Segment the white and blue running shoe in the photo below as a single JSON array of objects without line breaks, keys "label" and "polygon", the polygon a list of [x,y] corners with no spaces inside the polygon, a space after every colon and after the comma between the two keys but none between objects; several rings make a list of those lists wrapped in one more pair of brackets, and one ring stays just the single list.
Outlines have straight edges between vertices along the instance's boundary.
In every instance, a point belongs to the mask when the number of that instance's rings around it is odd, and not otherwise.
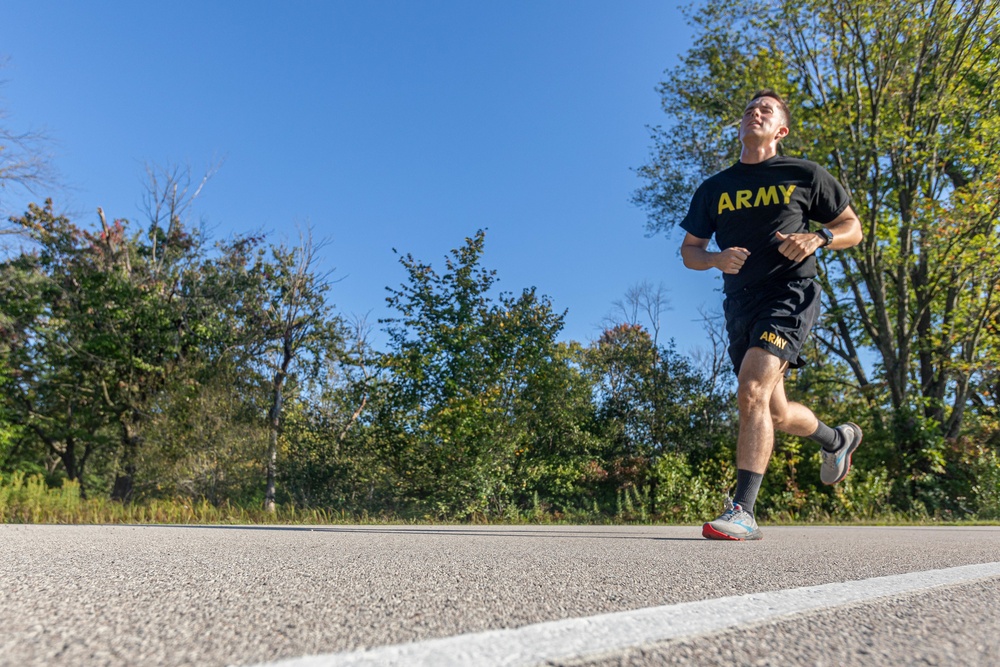
[{"label": "white and blue running shoe", "polygon": [[843,480],[847,475],[851,465],[851,458],[853,453],[861,443],[863,435],[861,428],[856,424],[849,422],[835,428],[843,435],[843,445],[833,453],[821,448],[822,461],[821,470],[821,480],[824,484],[831,485],[836,484]]},{"label": "white and blue running shoe", "polygon": [[753,515],[746,511],[738,504],[734,504],[731,498],[726,498],[726,511],[716,520],[704,524],[702,533],[704,537],[708,539],[741,541],[762,539],[762,535]]}]

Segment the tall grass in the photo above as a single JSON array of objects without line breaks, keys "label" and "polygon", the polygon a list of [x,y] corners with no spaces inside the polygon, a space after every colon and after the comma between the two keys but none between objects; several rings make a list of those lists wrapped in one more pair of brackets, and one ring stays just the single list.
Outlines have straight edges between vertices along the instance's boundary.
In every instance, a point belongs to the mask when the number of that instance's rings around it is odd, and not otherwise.
[{"label": "tall grass", "polygon": [[274,514],[260,508],[235,507],[227,501],[221,505],[213,505],[205,500],[193,501],[186,499],[164,500],[150,500],[139,503],[121,503],[102,498],[81,499],[78,483],[66,480],[60,488],[49,488],[41,475],[26,476],[17,471],[8,477],[0,476],[0,523],[95,524],[303,524],[312,525],[342,523],[360,523],[381,522],[380,518],[316,509],[303,509],[292,506],[279,507]]},{"label": "tall grass", "polygon": [[[280,506],[275,513],[265,512],[263,508],[234,506],[227,501],[218,506],[206,501],[181,498],[169,500],[153,499],[124,504],[104,498],[81,499],[78,483],[66,481],[58,488],[49,488],[42,476],[17,472],[5,477],[0,474],[0,523],[73,524],[136,524],[297,525],[436,523],[454,523],[442,517],[404,517],[388,514],[371,515],[367,512],[356,513],[334,510],[298,508],[292,505]],[[975,523],[997,526],[1000,513],[997,509],[998,486],[996,479],[986,479],[983,487],[989,487],[992,504],[979,516],[960,521],[951,518],[894,512],[884,505],[881,476],[860,476],[856,484],[845,485],[837,511],[804,515],[778,512],[769,515],[766,522],[775,524],[838,523],[893,525]],[[618,494],[617,513],[602,512],[595,504],[592,510],[553,511],[535,499],[534,507],[526,510],[511,509],[503,518],[472,515],[461,523],[548,524],[614,524],[699,523],[712,512],[696,514],[662,502],[666,512],[653,517],[648,513],[649,494],[633,489],[626,489]]]}]

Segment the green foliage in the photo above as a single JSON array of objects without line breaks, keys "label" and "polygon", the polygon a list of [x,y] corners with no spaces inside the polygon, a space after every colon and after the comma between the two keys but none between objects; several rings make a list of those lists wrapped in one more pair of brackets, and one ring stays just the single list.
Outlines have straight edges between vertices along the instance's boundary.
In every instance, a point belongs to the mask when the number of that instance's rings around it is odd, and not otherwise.
[{"label": "green foliage", "polygon": [[[716,513],[732,479],[736,428],[733,396],[716,363],[702,370],[635,322],[610,326],[592,345],[555,342],[563,319],[532,290],[495,294],[495,274],[481,266],[485,236],[482,231],[448,256],[443,273],[406,255],[401,261],[410,279],[388,298],[399,316],[386,321],[390,349],[382,354],[368,346],[360,328],[349,346],[343,324],[325,304],[323,276],[295,275],[291,252],[280,269],[259,239],[236,240],[211,257],[188,258],[199,285],[178,289],[176,312],[186,330],[168,345],[154,324],[165,313],[128,295],[121,263],[97,263],[87,237],[46,208],[29,212],[46,236],[38,252],[18,256],[0,266],[7,280],[0,284],[4,316],[3,383],[2,513],[9,521],[357,521],[376,516],[429,520],[697,522]],[[959,441],[945,439],[923,409],[882,416],[876,396],[847,381],[850,366],[815,345],[806,350],[812,363],[789,377],[789,395],[807,397],[823,418],[834,423],[868,413],[872,424],[849,481],[833,489],[818,484],[819,455],[804,439],[780,437],[762,492],[763,520],[946,519],[995,516],[997,499],[994,421],[980,420],[980,431]],[[122,468],[120,401],[133,407],[133,502],[109,503]],[[298,371],[291,368],[283,332],[306,329]],[[87,324],[95,303],[115,293],[132,302]],[[270,461],[275,474],[274,515],[261,509],[267,496],[260,480]],[[146,324],[129,331],[132,361],[121,360],[124,311]],[[90,454],[70,477],[70,446]],[[279,311],[313,319],[283,329]],[[280,423],[275,429],[275,379],[281,372]],[[313,305],[289,297],[300,278]],[[101,387],[117,374],[132,378],[132,387]],[[149,247],[135,239],[125,244],[130,255]],[[905,441],[912,458],[900,457],[898,442]],[[160,354],[155,365],[138,352]]]},{"label": "green foliage", "polygon": [[446,258],[444,274],[406,254],[399,260],[408,275],[408,283],[390,292],[387,302],[400,315],[386,320],[391,347],[382,360],[388,386],[383,409],[388,423],[379,426],[379,438],[386,446],[389,464],[403,500],[417,511],[441,517],[503,516],[518,495],[515,473],[533,457],[532,438],[523,425],[535,408],[544,406],[544,387],[558,387],[548,376],[560,372],[555,338],[562,327],[562,316],[553,312],[549,301],[528,288],[518,296],[508,293],[491,296],[496,274],[480,266],[486,236],[481,230]]},{"label": "green foliage", "polygon": [[652,500],[649,510],[654,514],[671,509],[661,508],[658,469],[660,458],[685,453],[696,464],[724,452],[731,452],[735,442],[735,426],[732,396],[727,392],[716,392],[712,381],[675,352],[672,342],[666,346],[656,346],[648,330],[637,324],[619,324],[605,331],[601,337],[587,352],[587,366],[595,384],[596,424],[602,447],[602,457],[609,470],[608,491],[635,487]]},{"label": "green foliage", "polygon": [[659,508],[662,519],[672,523],[698,523],[719,512],[720,504],[719,479],[717,470],[711,470],[708,465],[697,471],[693,470],[685,453],[669,452],[657,458],[653,473],[657,477],[655,506]]},{"label": "green foliage", "polygon": [[139,496],[144,499],[203,498],[214,505],[230,501],[247,507],[261,498],[261,471],[267,432],[259,407],[253,399],[267,394],[266,387],[260,378],[240,372],[230,364],[219,362],[213,368],[214,372],[173,391],[160,393],[144,430],[144,441],[139,460],[143,483],[139,486]]},{"label": "green foliage", "polygon": [[994,451],[989,451],[973,458],[973,463],[972,467],[975,481],[972,490],[977,508],[976,515],[982,519],[1000,519],[1000,456]]},{"label": "green foliage", "polygon": [[[211,382],[232,358],[231,350],[248,345],[245,331],[239,331],[236,315],[247,286],[245,263],[256,242],[241,239],[224,246],[219,256],[207,258],[199,239],[189,234],[175,217],[165,229],[155,223],[145,232],[131,233],[128,221],[106,222],[101,213],[101,232],[93,233],[77,228],[48,201],[44,207],[33,206],[15,222],[35,245],[0,264],[0,318],[6,331],[3,362],[10,369],[12,390],[0,397],[1,409],[19,429],[16,450],[36,456],[36,464],[77,481],[84,496],[92,485],[120,500],[130,500],[136,493],[161,494],[177,486],[200,492],[203,484],[183,479],[182,471],[169,471],[178,462],[192,459],[181,449],[202,449],[201,441],[186,437],[177,424],[191,425],[192,407],[203,397],[201,382]],[[252,369],[242,369],[228,389],[231,393],[255,384]],[[208,440],[210,449],[226,437]],[[230,434],[238,435],[238,424],[231,423]],[[170,417],[172,427],[158,430]]]},{"label": "green foliage", "polygon": [[[639,173],[644,182],[633,199],[647,210],[650,233],[670,233],[686,212],[695,184],[738,158],[739,146],[734,129],[742,106],[758,88],[777,88],[792,109],[791,132],[780,144],[784,153],[813,160],[827,167],[847,187],[866,234],[862,245],[849,251],[820,254],[827,311],[815,335],[822,345],[813,358],[837,357],[865,405],[850,401],[855,415],[866,414],[867,443],[865,463],[884,461],[892,480],[892,503],[903,510],[921,512],[961,511],[956,500],[969,492],[947,481],[947,443],[980,432],[996,421],[1000,258],[995,250],[1000,239],[1000,115],[997,110],[1000,81],[1000,4],[990,0],[956,3],[763,0],[740,6],[712,0],[690,10],[695,42],[680,65],[668,71],[660,90],[670,124],[653,131],[654,152]],[[790,512],[803,500],[791,476],[777,492]],[[834,380],[832,376],[814,378],[813,386]],[[779,470],[797,465],[789,459]]]},{"label": "green foliage", "polygon": [[33,475],[26,478],[23,472],[16,472],[8,478],[0,477],[0,517],[3,521],[15,523],[22,522],[26,523],[45,522],[55,516],[80,516],[81,501],[78,483],[67,479],[60,489],[51,489],[42,475]]},{"label": "green foliage", "polygon": [[104,287],[115,281],[102,273],[92,242],[65,218],[54,214],[51,201],[43,208],[32,205],[23,217],[13,221],[28,232],[38,245],[38,252],[24,253],[0,264],[0,308],[8,334],[3,352],[13,380],[10,393],[4,393],[5,410],[21,428],[23,436],[35,438],[46,453],[59,458],[69,479],[82,479],[87,461],[95,449],[109,446],[106,428],[113,421],[108,407],[109,393],[117,387],[115,376],[104,367],[102,354],[118,355],[102,328],[107,310],[112,312],[123,299],[108,294]]},{"label": "green foliage", "polygon": [[243,363],[258,368],[260,373],[269,379],[270,399],[268,406],[268,447],[265,455],[266,469],[264,504],[269,511],[275,511],[278,449],[284,411],[286,380],[308,380],[316,377],[327,358],[338,354],[342,344],[342,324],[325,298],[331,286],[326,276],[316,272],[317,250],[310,237],[305,237],[299,246],[289,248],[283,245],[271,246],[269,260],[262,248],[248,273],[252,277],[241,297],[240,313],[248,333],[244,346]]},{"label": "green foliage", "polygon": [[[0,402],[0,461],[8,460],[9,453],[20,433],[20,427],[12,422],[13,415],[10,414],[10,409]],[[3,363],[7,355],[3,355],[0,359],[0,395],[5,395],[12,391],[13,383],[9,371]]]},{"label": "green foliage", "polygon": [[608,478],[597,428],[592,395],[593,388],[585,367],[586,350],[577,343],[560,343],[553,347],[551,356],[527,385],[517,404],[517,424],[524,434],[515,452],[515,462],[512,473],[521,482],[515,485],[514,492],[518,507],[525,507],[530,497],[534,508],[545,508],[565,514],[591,507],[601,498],[601,488]]},{"label": "green foliage", "polygon": [[836,502],[832,513],[836,518],[859,521],[874,521],[892,515],[894,510],[891,500],[893,489],[889,473],[885,468],[857,469],[836,490]]}]

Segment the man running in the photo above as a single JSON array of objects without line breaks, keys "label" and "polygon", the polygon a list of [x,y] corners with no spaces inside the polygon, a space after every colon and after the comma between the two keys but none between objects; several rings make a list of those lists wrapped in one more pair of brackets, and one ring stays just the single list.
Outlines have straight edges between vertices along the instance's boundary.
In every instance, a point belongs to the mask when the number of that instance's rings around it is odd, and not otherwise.
[{"label": "man running", "polygon": [[[774,90],[763,90],[755,94],[744,110],[739,132],[742,148],[740,161],[706,180],[697,190],[681,226],[687,233],[680,248],[685,267],[696,270],[718,269],[724,273],[724,311],[729,341],[729,353],[738,377],[739,434],[737,444],[737,481],[735,493],[721,516],[703,525],[703,536],[710,539],[755,540],[763,537],[754,517],[755,501],[774,446],[774,429],[813,440],[822,447],[821,480],[826,484],[836,484],[847,476],[853,453],[862,440],[862,429],[852,422],[833,428],[818,420],[810,408],[787,400],[783,381],[786,370],[804,365],[800,353],[820,310],[820,286],[815,282],[817,249],[842,250],[859,244],[863,236],[860,222],[850,205],[849,195],[834,177],[814,162],[778,155],[778,143],[789,133],[790,115],[787,106]],[[707,246],[714,235],[719,251],[710,251]],[[822,224],[818,230],[809,230],[809,220]]]}]

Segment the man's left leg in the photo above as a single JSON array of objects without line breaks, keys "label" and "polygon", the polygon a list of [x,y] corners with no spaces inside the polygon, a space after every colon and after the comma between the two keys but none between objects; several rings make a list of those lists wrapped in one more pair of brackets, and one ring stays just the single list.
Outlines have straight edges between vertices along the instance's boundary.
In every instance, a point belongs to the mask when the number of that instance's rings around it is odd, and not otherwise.
[{"label": "man's left leg", "polygon": [[773,451],[775,426],[771,406],[776,393],[784,397],[783,379],[788,363],[762,348],[755,347],[748,350],[741,366],[738,382],[738,395],[740,422],[737,446],[737,485],[732,500],[753,516],[757,494]]},{"label": "man's left leg", "polygon": [[739,433],[737,444],[737,484],[732,501],[719,518],[703,525],[703,536],[710,539],[753,540],[762,538],[753,514],[756,497],[773,449],[774,437],[774,426],[770,407],[773,393],[783,381],[783,374],[789,363],[761,348],[752,346],[743,358],[738,378]]},{"label": "man's left leg", "polygon": [[836,484],[845,478],[850,468],[852,455],[862,440],[863,435],[862,430],[857,424],[850,422],[832,428],[820,421],[810,409],[799,403],[788,401],[785,396],[783,379],[776,386],[771,398],[771,411],[774,428],[789,434],[808,438],[820,445],[823,462],[821,469],[821,481],[829,485]]}]

